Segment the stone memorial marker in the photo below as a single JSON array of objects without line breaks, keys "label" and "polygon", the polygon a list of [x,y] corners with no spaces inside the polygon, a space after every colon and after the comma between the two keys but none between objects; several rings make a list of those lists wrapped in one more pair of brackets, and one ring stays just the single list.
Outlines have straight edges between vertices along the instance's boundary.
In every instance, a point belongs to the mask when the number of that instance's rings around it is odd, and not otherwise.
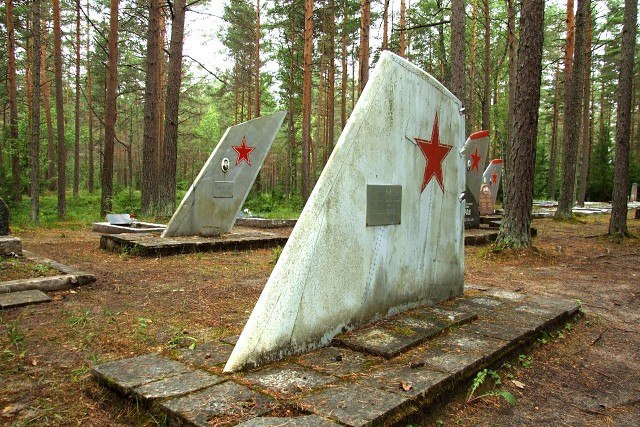
[{"label": "stone memorial marker", "polygon": [[466,170],[465,205],[465,228],[476,228],[480,225],[479,202],[479,195],[482,182],[482,172],[484,171],[487,160],[489,148],[489,131],[485,130],[471,134],[465,143],[461,153],[465,163]]},{"label": "stone memorial marker", "polygon": [[638,201],[638,185],[637,183],[633,183],[631,189],[630,200],[631,202],[635,202]]},{"label": "stone memorial marker", "polygon": [[162,234],[162,237],[189,236],[198,235],[208,237],[228,232],[233,226],[238,212],[242,206],[284,119],[287,111],[280,111],[228,128],[188,191]]},{"label": "stone memorial marker", "polygon": [[2,198],[0,198],[0,236],[9,235],[9,212],[8,207]]},{"label": "stone memorial marker", "polygon": [[240,370],[326,345],[338,333],[416,306],[434,303],[463,293],[463,223],[464,205],[459,201],[464,188],[464,169],[460,154],[465,133],[461,102],[435,79],[411,63],[389,52],[383,52],[276,265],[225,367],[227,372]]},{"label": "stone memorial marker", "polygon": [[493,204],[492,211],[494,208],[497,200],[497,196],[502,175],[503,169],[503,163],[504,163],[502,159],[493,159],[485,171],[483,175],[483,184],[487,184],[491,192]]}]

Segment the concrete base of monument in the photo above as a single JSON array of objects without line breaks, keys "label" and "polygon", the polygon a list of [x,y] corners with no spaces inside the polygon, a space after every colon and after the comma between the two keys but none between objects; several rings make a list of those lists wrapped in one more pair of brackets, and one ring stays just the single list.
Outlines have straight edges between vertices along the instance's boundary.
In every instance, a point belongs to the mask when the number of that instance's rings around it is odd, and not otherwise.
[{"label": "concrete base of monument", "polygon": [[579,309],[578,302],[522,294],[493,288],[468,287],[464,296],[447,301],[433,307],[418,308],[338,336],[330,346],[251,371],[224,375],[221,370],[232,349],[227,339],[208,343],[165,355],[151,354],[111,362],[94,367],[93,374],[98,381],[128,398],[148,403],[148,409],[180,425],[201,426],[219,424],[249,426],[365,426],[403,424],[418,419],[435,403],[448,399],[480,370],[517,356],[523,348],[536,340],[541,333],[565,324]]},{"label": "concrete base of monument", "polygon": [[62,274],[57,275],[14,280],[0,282],[0,309],[5,309],[43,302],[47,302],[52,299],[41,291],[53,291],[66,290],[91,283],[96,281],[96,277],[92,274],[78,270],[74,267],[65,265],[49,259],[37,255],[28,251],[22,251],[22,256],[26,259],[41,265],[45,265],[52,270],[56,270]]},{"label": "concrete base of monument", "polygon": [[119,253],[124,252],[142,256],[152,256],[214,251],[242,249],[252,249],[268,247],[283,246],[287,241],[289,232],[275,233],[240,227],[234,227],[233,231],[214,237],[189,236],[181,237],[171,237],[163,238],[156,234],[149,233],[137,234],[118,234],[101,236],[100,247],[105,250]]},{"label": "concrete base of monument", "polygon": [[22,242],[20,238],[13,236],[6,235],[8,236],[0,236],[0,256],[6,256],[21,255],[22,251]]},{"label": "concrete base of monument", "polygon": [[239,226],[259,228],[281,228],[294,227],[297,221],[296,219],[277,219],[255,218],[237,218],[235,222],[235,226]]},{"label": "concrete base of monument", "polygon": [[92,224],[92,231],[105,234],[111,234],[132,233],[136,234],[140,233],[161,232],[165,230],[167,225],[154,223],[140,222],[136,222],[129,225],[115,225],[108,222],[98,222]]}]

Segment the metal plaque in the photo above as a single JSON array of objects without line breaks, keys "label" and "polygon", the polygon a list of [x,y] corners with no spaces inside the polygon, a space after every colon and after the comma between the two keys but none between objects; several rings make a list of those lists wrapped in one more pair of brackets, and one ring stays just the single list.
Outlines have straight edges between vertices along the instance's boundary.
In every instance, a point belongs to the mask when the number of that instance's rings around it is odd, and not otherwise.
[{"label": "metal plaque", "polygon": [[401,223],[401,211],[402,189],[402,185],[367,185],[367,194],[366,203],[367,207],[366,214],[366,226],[397,225]]},{"label": "metal plaque", "polygon": [[233,198],[233,181],[214,181],[214,193],[213,198]]}]

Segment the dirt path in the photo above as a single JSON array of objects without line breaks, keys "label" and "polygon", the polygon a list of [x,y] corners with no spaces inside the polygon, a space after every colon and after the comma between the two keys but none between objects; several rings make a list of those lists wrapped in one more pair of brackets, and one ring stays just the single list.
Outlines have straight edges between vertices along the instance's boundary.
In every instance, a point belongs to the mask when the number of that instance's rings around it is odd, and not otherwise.
[{"label": "dirt path", "polygon": [[[98,249],[98,236],[86,230],[50,229],[22,233],[25,249],[96,274],[98,282],[75,291],[54,293],[54,302],[0,313],[0,425],[155,425],[158,421],[95,384],[87,372],[96,363],[153,351],[164,351],[198,339],[209,339],[239,333],[273,267],[277,251],[269,249],[251,251],[185,255],[160,258],[142,258],[106,253]],[[640,425],[640,285],[640,241],[632,240],[616,243],[598,236],[605,233],[609,217],[591,217],[579,224],[559,224],[547,219],[534,222],[540,234],[535,243],[538,251],[514,252],[494,254],[485,248],[466,248],[467,282],[483,286],[494,286],[536,294],[554,295],[582,300],[587,315],[563,334],[563,338],[554,337],[526,353],[522,363],[512,362],[512,368],[499,370],[506,388],[519,400],[513,408],[497,398],[482,399],[471,405],[464,404],[464,392],[420,424],[429,425]],[[633,232],[640,235],[640,221],[629,220]],[[526,386],[520,390],[507,379],[508,374]]]}]

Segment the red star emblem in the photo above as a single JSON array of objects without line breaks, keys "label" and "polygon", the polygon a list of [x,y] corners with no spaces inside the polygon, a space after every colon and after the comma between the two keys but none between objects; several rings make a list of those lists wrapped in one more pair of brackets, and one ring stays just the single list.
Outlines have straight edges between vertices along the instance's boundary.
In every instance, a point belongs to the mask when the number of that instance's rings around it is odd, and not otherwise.
[{"label": "red star emblem", "polygon": [[431,140],[425,140],[418,138],[414,138],[426,160],[426,164],[421,191],[422,193],[433,176],[435,177],[443,192],[444,190],[442,171],[442,162],[449,152],[454,147],[440,144],[438,118],[438,116],[436,112],[432,133]]},{"label": "red star emblem", "polygon": [[251,165],[249,155],[256,148],[247,146],[245,136],[243,136],[242,141],[240,146],[231,146],[237,152],[238,156],[236,163],[236,165],[240,164],[244,160],[249,165]]},{"label": "red star emblem", "polygon": [[498,176],[497,172],[494,172],[491,176],[491,181],[493,185],[497,184]]},{"label": "red star emblem", "polygon": [[475,152],[471,154],[472,163],[471,170],[475,170],[479,172],[479,163],[482,157],[478,154],[478,147],[476,144],[475,148]]}]

